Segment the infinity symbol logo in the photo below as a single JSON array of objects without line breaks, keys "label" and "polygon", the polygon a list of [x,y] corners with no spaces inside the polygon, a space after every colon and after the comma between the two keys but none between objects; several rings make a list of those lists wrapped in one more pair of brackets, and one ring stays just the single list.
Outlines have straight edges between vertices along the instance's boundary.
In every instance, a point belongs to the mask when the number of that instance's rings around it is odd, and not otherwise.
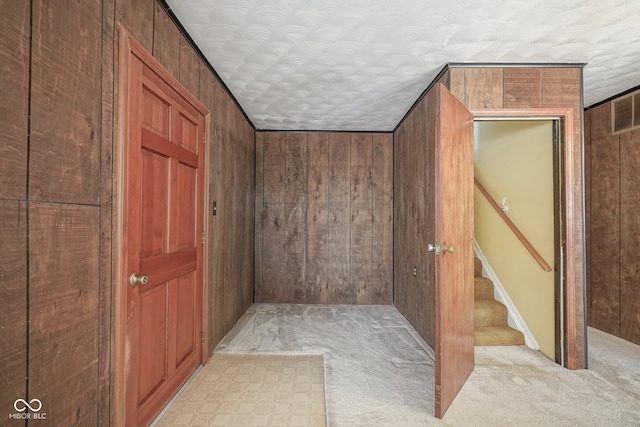
[{"label": "infinity symbol logo", "polygon": [[[28,407],[31,412],[36,412],[40,411],[42,407],[42,402],[38,399],[33,399],[28,402],[26,400],[22,399],[17,399],[14,403],[14,407],[16,411],[20,412],[24,412]],[[19,406],[20,402],[22,404],[21,409]],[[32,407],[31,404],[35,404]],[[37,408],[36,406],[37,403]]]}]

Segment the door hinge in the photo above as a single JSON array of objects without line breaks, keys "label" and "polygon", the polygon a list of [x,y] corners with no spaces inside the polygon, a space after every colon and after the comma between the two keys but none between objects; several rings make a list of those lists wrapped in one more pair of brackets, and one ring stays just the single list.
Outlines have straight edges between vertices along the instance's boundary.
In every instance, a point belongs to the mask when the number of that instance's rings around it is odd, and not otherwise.
[{"label": "door hinge", "polygon": [[206,144],[207,142],[207,133],[206,128],[203,133],[203,144]]},{"label": "door hinge", "polygon": [[201,235],[201,241],[204,246],[206,239],[204,230]]},{"label": "door hinge", "polygon": [[204,331],[201,331],[201,343],[204,348],[205,342],[205,335]]}]

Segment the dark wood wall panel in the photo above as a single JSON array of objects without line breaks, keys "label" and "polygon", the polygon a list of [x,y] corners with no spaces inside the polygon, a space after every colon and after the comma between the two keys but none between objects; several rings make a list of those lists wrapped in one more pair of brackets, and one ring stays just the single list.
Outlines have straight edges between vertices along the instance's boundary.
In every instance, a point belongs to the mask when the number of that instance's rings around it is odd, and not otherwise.
[{"label": "dark wood wall panel", "polygon": [[285,226],[286,222],[284,214],[285,204],[285,134],[269,133],[260,134],[260,138],[263,142],[263,158],[256,161],[258,168],[256,173],[262,175],[263,188],[256,191],[263,194],[262,205],[258,204],[255,211],[261,220],[257,227],[256,234],[261,234],[263,244],[259,251],[262,262],[262,285],[260,289],[256,289],[256,302],[276,302],[284,300],[285,292]]},{"label": "dark wood wall panel", "polygon": [[640,137],[640,129],[620,134],[620,241],[620,335],[623,339],[640,344],[640,288],[638,280],[640,273]]},{"label": "dark wood wall panel", "polygon": [[465,69],[466,80],[465,89],[465,106],[470,109],[479,108],[503,108],[504,89],[503,68],[469,68]]},{"label": "dark wood wall panel", "polygon": [[[574,184],[570,192],[566,194],[571,216],[567,220],[571,225],[571,240],[575,249],[571,263],[576,267],[569,272],[572,282],[566,285],[572,287],[576,299],[571,304],[576,309],[571,315],[575,325],[576,347],[571,351],[576,353],[576,368],[586,367],[586,349],[584,299],[585,280],[583,267],[585,262],[583,249],[584,245],[583,191],[581,179],[583,175],[582,163],[582,68],[578,66],[574,67],[538,67],[539,73],[532,69],[506,66],[484,67],[457,66],[450,68],[449,90],[469,109],[538,108],[567,108],[572,110],[573,118],[572,141],[572,158],[564,161],[573,168],[570,173],[574,180]],[[523,95],[523,87],[529,87],[532,92],[528,95]]]},{"label": "dark wood wall panel", "polygon": [[434,158],[426,150],[428,140],[434,132],[435,117],[429,109],[428,96],[419,101],[394,134],[394,186],[395,190],[394,209],[394,304],[433,349],[435,345],[435,330],[434,257],[429,255],[426,249],[426,244],[435,240],[434,232],[435,218],[427,216],[429,212],[434,212]]},{"label": "dark wood wall panel", "polygon": [[[205,214],[209,232],[208,248],[209,254],[209,262],[208,269],[209,279],[208,296],[209,309],[208,318],[217,320],[208,324],[208,338],[209,352],[213,352],[215,346],[223,338],[225,333],[224,322],[219,318],[224,309],[224,278],[222,266],[224,265],[224,254],[221,249],[224,239],[220,237],[224,234],[224,210],[219,209],[224,203],[222,182],[224,182],[224,151],[221,143],[214,141],[218,125],[215,119],[221,110],[218,105],[219,93],[214,76],[206,71],[204,65],[200,65],[199,80],[200,99],[212,114],[207,131],[207,144],[209,144],[209,156],[208,170],[210,178],[209,189],[209,199],[211,206],[207,207]],[[216,207],[216,216],[213,215],[213,205],[215,201]]]},{"label": "dark wood wall panel", "polygon": [[306,248],[307,234],[306,230],[307,218],[307,133],[290,133],[285,136],[285,202],[284,209],[285,221],[284,232],[285,284],[284,301],[306,301]]},{"label": "dark wood wall panel", "polygon": [[[179,37],[181,41],[180,44],[179,81],[191,94],[195,95],[198,99],[205,100],[209,103],[213,103],[214,95],[210,93],[211,101],[207,100],[200,92],[200,73],[206,73],[202,80],[211,80],[211,73],[204,69],[203,65],[196,52],[183,35]],[[213,105],[210,106],[209,111],[214,111]]]},{"label": "dark wood wall panel", "polygon": [[0,407],[6,409],[5,417],[14,412],[13,404],[17,398],[27,399],[27,345],[28,341],[27,326],[28,285],[27,274],[27,223],[26,200],[27,194],[29,83],[30,32],[29,25],[31,15],[30,2],[0,1],[0,34],[0,111],[0,188],[0,306],[0,403]]},{"label": "dark wood wall panel", "polygon": [[611,260],[618,260],[620,256],[620,182],[619,178],[620,168],[620,157],[619,136],[611,136],[611,113],[609,104],[605,104],[590,110],[590,157],[597,160],[599,166],[591,169],[590,186],[591,204],[589,208],[591,224],[589,229],[590,257],[590,265],[599,267],[590,269],[589,285],[590,290],[589,305],[589,323],[597,328],[618,336],[620,335],[620,297],[619,281],[620,275],[618,263]]},{"label": "dark wood wall panel", "polygon": [[113,230],[115,226],[113,206],[113,192],[114,184],[113,180],[104,178],[113,176],[113,161],[114,145],[106,142],[114,141],[115,130],[113,125],[115,116],[114,106],[115,98],[114,78],[115,74],[115,48],[114,44],[115,24],[115,4],[110,1],[104,1],[102,16],[102,57],[101,114],[100,170],[100,265],[98,322],[99,326],[98,347],[98,366],[97,417],[100,424],[105,425],[109,422],[111,415],[111,374],[112,370],[111,345],[112,334],[111,321],[112,317],[113,265],[112,249],[113,245]]},{"label": "dark wood wall panel", "polygon": [[227,258],[228,273],[225,279],[225,289],[229,288],[235,291],[226,301],[227,305],[234,310],[227,313],[225,327],[228,332],[254,301],[254,217],[255,195],[255,132],[230,96],[227,96],[228,110],[233,111],[230,124],[232,131],[230,140],[227,147],[227,163],[233,166],[233,173],[226,178],[228,183],[226,196],[232,205],[224,225],[234,232],[228,235],[223,249],[233,255]]},{"label": "dark wood wall panel", "polygon": [[370,304],[371,300],[372,268],[373,220],[372,167],[372,134],[353,134],[351,144],[351,228],[350,237],[351,283],[355,292],[356,304]]},{"label": "dark wood wall panel", "polygon": [[542,69],[538,68],[506,68],[503,70],[504,86],[504,108],[542,108]]},{"label": "dark wood wall panel", "polygon": [[[163,8],[159,3],[155,3],[154,9],[153,32],[153,49],[151,52],[156,60],[172,75],[179,79],[181,67],[181,60],[180,56],[181,50],[181,41],[182,37],[179,30],[174,24]],[[197,93],[191,93],[197,96]]]},{"label": "dark wood wall panel", "polygon": [[101,79],[102,35],[100,31],[102,20],[102,2],[97,0],[81,3],[73,3],[60,7],[46,0],[33,1],[32,91],[31,98],[31,140],[29,190],[29,197],[34,200],[94,204],[98,204],[100,183],[99,173],[101,131]]},{"label": "dark wood wall panel", "polygon": [[60,7],[43,0],[28,2],[2,2],[0,54],[1,75],[0,134],[0,170],[7,172],[0,175],[0,236],[2,325],[13,324],[16,328],[0,330],[0,395],[2,406],[9,409],[17,398],[41,398],[49,426],[112,424],[112,305],[114,261],[118,249],[113,243],[118,197],[113,193],[119,126],[114,108],[118,100],[118,32],[121,25],[212,111],[208,135],[211,151],[209,162],[211,181],[210,197],[218,203],[218,216],[212,216],[208,206],[210,273],[208,294],[211,305],[208,344],[211,351],[253,301],[254,130],[234,100],[180,32],[159,3],[153,0],[92,0]]},{"label": "dark wood wall panel", "polygon": [[0,2],[0,7],[3,12],[0,17],[0,78],[0,100],[11,100],[0,103],[0,165],[0,171],[11,171],[0,175],[0,199],[24,199],[26,195],[27,147],[28,119],[29,59],[30,47],[29,32],[30,6],[29,2],[18,2],[7,0]]},{"label": "dark wood wall panel", "polygon": [[329,190],[328,201],[329,208],[327,241],[328,251],[327,262],[329,288],[328,293],[328,304],[343,303],[355,303],[355,296],[350,283],[350,250],[349,241],[351,202],[350,191],[351,137],[349,133],[332,133],[329,139],[329,155],[328,186]]},{"label": "dark wood wall panel", "polygon": [[[126,0],[122,1],[114,0],[106,0],[113,4],[115,9],[116,23],[123,26],[128,33],[132,35],[148,52],[153,52],[154,24],[155,10],[156,0]],[[118,41],[117,36],[118,28],[116,27],[113,39],[116,41],[116,47]]]},{"label": "dark wood wall panel", "polygon": [[640,219],[637,212],[640,205],[640,131],[635,130],[611,136],[611,101],[589,109],[585,113],[585,144],[588,150],[586,158],[585,176],[588,219],[587,248],[588,317],[589,325],[640,345],[640,289],[637,285],[640,274]]},{"label": "dark wood wall panel", "polygon": [[328,185],[329,161],[329,133],[310,133],[308,137],[308,160],[307,201],[307,234],[308,238],[306,267],[307,271],[306,300],[313,304],[327,304],[329,291],[327,260],[330,258],[327,245],[329,228],[328,224],[329,212],[329,189]]},{"label": "dark wood wall panel", "polygon": [[26,398],[27,356],[27,287],[26,232],[27,228],[25,203],[20,201],[0,199],[0,261],[0,301],[2,305],[0,312],[0,366],[0,405],[13,413],[13,404],[17,398]]},{"label": "dark wood wall panel", "polygon": [[388,285],[393,282],[393,186],[389,184],[393,183],[393,139],[392,134],[374,134],[372,145],[372,184],[373,188],[372,201],[372,222],[373,241],[372,251],[371,304],[388,304],[392,299],[392,288]]},{"label": "dark wood wall panel", "polygon": [[[391,240],[393,219],[392,204],[392,171],[393,159],[391,134],[352,133],[340,132],[325,133],[311,132],[257,132],[256,186],[256,270],[257,274],[255,296],[257,302],[322,303],[345,304],[390,304],[392,300],[392,259]],[[375,234],[376,222],[375,210],[379,212],[380,229]]]},{"label": "dark wood wall panel", "polygon": [[39,398],[45,406],[48,425],[97,425],[97,421],[98,333],[99,275],[100,234],[96,232],[100,227],[99,207],[49,204],[31,202],[29,212],[29,270],[30,291],[29,310],[30,314],[29,335],[29,398]]}]

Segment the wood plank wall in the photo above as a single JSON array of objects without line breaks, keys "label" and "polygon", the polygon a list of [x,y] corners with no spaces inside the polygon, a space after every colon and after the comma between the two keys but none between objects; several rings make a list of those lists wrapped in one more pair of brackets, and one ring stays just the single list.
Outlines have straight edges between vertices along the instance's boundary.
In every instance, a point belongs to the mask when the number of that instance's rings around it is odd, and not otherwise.
[{"label": "wood plank wall", "polygon": [[27,140],[28,131],[29,51],[29,34],[30,2],[15,2],[6,0],[0,2],[3,12],[0,16],[0,33],[4,35],[0,41],[0,123],[0,207],[0,306],[0,401],[0,407],[11,409],[15,399],[26,397],[27,355],[27,259],[26,210],[28,145]]},{"label": "wood plank wall", "polygon": [[585,296],[585,280],[583,267],[585,263],[584,250],[583,192],[582,179],[583,174],[582,147],[583,135],[582,108],[582,70],[581,66],[571,67],[536,67],[532,68],[510,67],[483,67],[453,66],[448,69],[449,88],[468,109],[494,108],[499,109],[534,108],[569,108],[573,110],[574,126],[572,130],[575,146],[573,159],[567,159],[566,163],[573,165],[572,175],[575,179],[573,190],[565,196],[573,203],[573,224],[572,237],[575,247],[574,264],[577,268],[573,272],[574,282],[566,285],[575,288],[575,311],[574,315],[576,327],[576,368],[586,368],[586,349],[584,300]]},{"label": "wood plank wall", "polygon": [[427,244],[435,241],[435,219],[432,215],[435,210],[435,160],[433,154],[427,152],[426,147],[433,147],[434,143],[429,144],[427,138],[433,138],[435,121],[426,95],[416,104],[394,133],[394,182],[395,194],[394,217],[394,305],[407,319],[431,347],[435,349],[435,257],[427,253]]},{"label": "wood plank wall", "polygon": [[585,111],[585,142],[587,155],[586,192],[588,202],[587,247],[589,251],[587,260],[588,306],[588,322],[591,326],[640,345],[640,289],[637,285],[640,274],[640,217],[638,213],[640,204],[640,129],[615,135],[611,134],[611,101]]},{"label": "wood plank wall", "polygon": [[392,175],[393,159],[391,134],[332,132],[256,132],[256,275],[255,301],[262,302],[329,304],[392,304],[392,260],[393,188]]},{"label": "wood plank wall", "polygon": [[207,243],[210,257],[209,296],[210,300],[209,349],[213,348],[253,301],[253,270],[254,130],[231,97],[156,0],[92,0],[67,4],[63,9],[45,0],[22,2],[0,0],[0,70],[0,172],[0,326],[0,408],[11,409],[16,399],[41,399],[48,426],[110,425],[112,311],[113,239],[115,200],[113,182],[117,128],[116,117],[118,70],[118,29],[121,24],[212,112],[208,139],[212,149],[210,199],[218,204],[217,216],[207,212],[211,234]]}]

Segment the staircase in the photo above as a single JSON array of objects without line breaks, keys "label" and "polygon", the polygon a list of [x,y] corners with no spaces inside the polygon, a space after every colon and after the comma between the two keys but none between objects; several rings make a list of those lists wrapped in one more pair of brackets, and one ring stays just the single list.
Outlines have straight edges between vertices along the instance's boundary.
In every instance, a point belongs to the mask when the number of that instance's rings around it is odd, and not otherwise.
[{"label": "staircase", "polygon": [[501,303],[494,299],[494,295],[493,282],[489,279],[482,277],[482,263],[477,257],[474,261],[474,298],[475,346],[493,346],[524,345],[524,337],[522,333],[508,326],[507,321],[507,308]]}]

